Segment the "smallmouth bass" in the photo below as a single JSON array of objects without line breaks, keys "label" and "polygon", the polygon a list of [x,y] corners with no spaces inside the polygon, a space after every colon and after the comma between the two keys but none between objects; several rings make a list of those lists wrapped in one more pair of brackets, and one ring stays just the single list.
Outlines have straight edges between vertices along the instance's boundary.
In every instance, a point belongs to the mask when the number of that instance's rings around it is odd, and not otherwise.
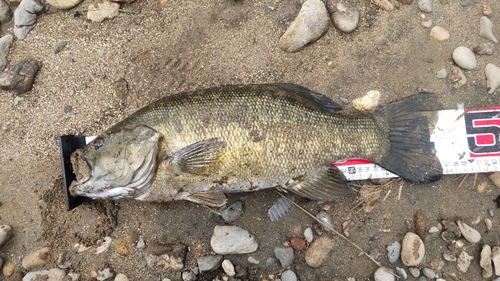
[{"label": "smallmouth bass", "polygon": [[262,85],[232,85],[167,96],[137,111],[100,135],[85,147],[74,152],[71,159],[76,178],[69,188],[72,196],[84,196],[96,199],[117,199],[128,198],[149,201],[187,200],[213,207],[225,204],[224,193],[253,191],[267,188],[278,187],[315,200],[331,200],[344,194],[347,188],[345,178],[338,168],[328,165],[341,159],[354,158],[367,159],[410,181],[423,183],[437,180],[442,175],[442,167],[434,152],[434,145],[429,139],[429,121],[421,111],[436,110],[436,98],[434,94],[422,93],[391,103],[378,109],[372,114],[356,114],[350,115],[338,113],[341,107],[329,98],[300,86],[291,84],[266,84]]}]

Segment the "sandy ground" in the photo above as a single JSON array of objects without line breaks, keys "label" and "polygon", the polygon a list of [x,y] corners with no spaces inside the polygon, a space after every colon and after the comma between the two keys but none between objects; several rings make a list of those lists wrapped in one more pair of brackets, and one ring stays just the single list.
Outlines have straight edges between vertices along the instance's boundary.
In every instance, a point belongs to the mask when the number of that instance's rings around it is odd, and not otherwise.
[{"label": "sandy ground", "polygon": [[[469,82],[456,90],[448,80],[436,79],[436,70],[453,66],[451,52],[460,45],[472,48],[487,40],[478,36],[481,2],[494,9],[490,19],[500,27],[500,9],[497,0],[485,0],[464,9],[457,0],[436,0],[429,16],[434,23],[450,29],[451,39],[439,43],[429,37],[429,30],[420,26],[418,6],[395,3],[396,9],[390,12],[383,11],[364,0],[351,0],[361,11],[360,25],[354,33],[344,35],[331,25],[328,34],[298,53],[285,53],[278,48],[278,40],[300,9],[301,1],[294,0],[233,1],[229,0],[165,1],[139,1],[121,6],[139,13],[122,13],[117,17],[99,24],[89,22],[84,15],[52,8],[38,18],[38,23],[24,41],[15,41],[8,57],[10,65],[30,57],[42,63],[32,91],[23,96],[25,101],[15,107],[13,92],[0,92],[0,122],[11,126],[0,131],[0,223],[13,226],[13,237],[0,249],[0,256],[21,268],[20,260],[25,255],[45,245],[53,246],[53,257],[64,251],[68,251],[73,262],[71,270],[82,275],[81,280],[90,280],[90,272],[108,266],[134,280],[160,280],[167,277],[177,281],[181,273],[151,269],[146,266],[145,251],[133,248],[129,256],[120,256],[113,247],[97,257],[91,251],[78,254],[72,249],[75,242],[91,246],[108,234],[115,240],[141,234],[148,243],[182,242],[190,247],[186,260],[186,269],[192,269],[194,253],[198,246],[203,254],[211,254],[209,242],[214,226],[221,223],[221,219],[204,208],[188,202],[165,204],[140,203],[131,201],[87,203],[68,213],[64,208],[57,136],[68,134],[95,135],[136,110],[161,96],[184,91],[227,84],[287,82],[299,84],[329,96],[340,103],[339,96],[354,99],[373,89],[381,90],[383,103],[415,93],[419,87],[437,93],[443,108],[454,108],[459,101],[470,107],[500,105],[498,93],[487,95],[484,71],[486,63],[500,64],[498,49],[493,56],[478,56],[478,69],[464,72]],[[431,185],[412,185],[404,182],[400,201],[398,197],[398,182],[382,190],[382,198],[391,190],[389,195],[367,214],[354,207],[357,195],[353,194],[338,202],[333,202],[330,211],[337,229],[347,217],[356,222],[350,238],[364,249],[390,268],[405,267],[399,260],[395,265],[388,264],[385,247],[402,238],[409,229],[405,221],[412,222],[415,211],[421,208],[430,228],[442,219],[461,219],[471,224],[477,217],[489,217],[488,210],[493,210],[493,223],[498,228],[500,213],[493,201],[500,192],[490,182],[485,193],[479,194],[471,175],[457,188],[463,177],[446,176]],[[313,224],[312,220],[295,207],[282,221],[270,222],[267,218],[267,210],[279,196],[271,191],[230,195],[229,201],[243,200],[244,215],[234,223],[250,231],[259,243],[259,250],[250,255],[261,262],[255,271],[247,261],[248,255],[229,256],[244,280],[262,280],[280,272],[281,268],[265,268],[265,261],[273,255],[273,248]],[[304,252],[297,253],[293,268],[308,280],[369,280],[377,266],[344,241],[338,240],[338,244],[321,268],[311,269],[303,262]],[[443,261],[445,266],[438,272],[448,280],[480,280],[479,253],[482,243],[466,244],[466,251],[475,258],[466,274],[458,272],[455,263],[444,261],[442,256],[448,245],[437,235],[428,234],[424,239],[427,250],[425,265],[430,266]],[[300,204],[315,214],[320,210],[315,201],[299,200]],[[199,280],[212,280],[213,276],[222,276],[220,272],[199,275]],[[55,47],[66,40],[68,45],[58,54],[54,54]],[[475,227],[484,235],[487,229],[482,221]],[[3,34],[12,33],[12,26],[2,26]],[[84,1],[77,9],[85,9],[93,1]],[[476,184],[488,179],[483,175],[477,175]],[[54,259],[43,268],[56,267]],[[493,30],[499,38],[498,26]],[[495,231],[488,236],[496,238]]]}]

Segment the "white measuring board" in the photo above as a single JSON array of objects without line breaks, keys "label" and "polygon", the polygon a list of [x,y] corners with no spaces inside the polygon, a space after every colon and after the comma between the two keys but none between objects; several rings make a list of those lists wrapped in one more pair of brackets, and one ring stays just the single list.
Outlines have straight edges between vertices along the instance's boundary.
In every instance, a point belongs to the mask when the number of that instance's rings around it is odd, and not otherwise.
[{"label": "white measuring board", "polygon": [[[430,137],[430,141],[434,142],[436,153],[440,161],[443,168],[443,174],[482,173],[500,171],[500,107],[492,107],[483,109],[468,109],[442,110],[437,112],[437,121],[430,125],[433,129]],[[392,178],[398,176],[365,159],[350,159],[337,162],[332,164],[340,169],[344,174],[348,180],[360,180],[382,178]]]}]

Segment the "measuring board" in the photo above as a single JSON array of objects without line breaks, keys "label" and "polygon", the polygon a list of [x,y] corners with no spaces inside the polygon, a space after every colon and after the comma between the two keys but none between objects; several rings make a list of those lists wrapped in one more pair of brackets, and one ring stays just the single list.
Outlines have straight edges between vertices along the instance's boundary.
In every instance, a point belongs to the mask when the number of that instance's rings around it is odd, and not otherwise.
[{"label": "measuring board", "polygon": [[[481,109],[467,109],[443,110],[435,112],[429,112],[429,116],[434,116],[429,122],[430,141],[434,142],[436,154],[440,161],[443,169],[443,174],[481,173],[500,171],[500,106]],[[60,136],[59,140],[66,204],[68,211],[89,199],[84,197],[71,197],[68,189],[71,183],[75,178],[71,166],[70,157],[73,152],[90,142],[96,137],[74,136]],[[361,180],[383,178],[394,178],[398,176],[367,160],[361,159],[347,159],[330,164],[339,168],[348,180]]]}]

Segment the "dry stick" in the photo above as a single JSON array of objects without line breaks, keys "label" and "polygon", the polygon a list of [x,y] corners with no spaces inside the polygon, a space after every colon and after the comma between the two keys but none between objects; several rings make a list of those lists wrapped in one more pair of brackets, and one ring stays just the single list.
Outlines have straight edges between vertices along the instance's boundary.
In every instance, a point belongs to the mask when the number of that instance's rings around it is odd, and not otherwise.
[{"label": "dry stick", "polygon": [[464,181],[465,181],[469,174],[466,174],[462,181],[460,183],[458,187],[457,186],[457,190],[458,188],[459,190],[462,185]]},{"label": "dry stick", "polygon": [[473,185],[475,188],[477,176],[477,173],[474,174],[474,180]]},{"label": "dry stick", "polygon": [[293,201],[280,192],[276,190],[276,192],[287,200],[295,206],[304,212],[323,226],[336,234],[360,251],[371,260],[378,266],[382,268],[392,275],[393,275],[398,278],[400,277],[398,276],[375,260],[359,246],[337,231],[324,223],[324,222],[317,218],[309,212]]}]

